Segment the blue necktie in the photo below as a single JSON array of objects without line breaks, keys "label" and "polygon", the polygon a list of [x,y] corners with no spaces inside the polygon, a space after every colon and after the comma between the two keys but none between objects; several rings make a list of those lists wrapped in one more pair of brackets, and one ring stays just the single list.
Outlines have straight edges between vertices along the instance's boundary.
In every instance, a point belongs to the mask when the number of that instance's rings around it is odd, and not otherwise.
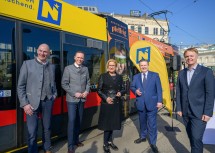
[{"label": "blue necktie", "polygon": [[146,78],[146,74],[144,72],[143,74],[143,83],[142,81],[143,85],[144,90],[145,89],[147,80]]}]

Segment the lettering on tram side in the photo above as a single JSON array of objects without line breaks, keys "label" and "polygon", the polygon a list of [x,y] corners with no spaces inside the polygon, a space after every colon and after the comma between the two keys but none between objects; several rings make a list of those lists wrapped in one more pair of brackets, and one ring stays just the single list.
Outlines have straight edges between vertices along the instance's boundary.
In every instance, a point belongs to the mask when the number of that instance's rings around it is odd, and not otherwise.
[{"label": "lettering on tram side", "polygon": [[5,2],[12,3],[12,4],[27,8],[32,10],[33,8],[34,0],[5,0]]},{"label": "lettering on tram side", "polygon": [[45,22],[51,23],[56,25],[60,25],[61,19],[62,7],[62,3],[58,2],[57,2],[54,0],[40,0],[38,12],[38,16],[37,19]]},{"label": "lettering on tram side", "polygon": [[110,32],[114,35],[116,35],[120,37],[120,35],[124,37],[126,40],[127,38],[127,27],[123,25],[113,21],[110,21],[111,29],[109,30],[112,30],[108,32]]},{"label": "lettering on tram side", "polygon": [[112,32],[116,32],[122,34],[125,38],[126,36],[126,32],[123,28],[115,26],[112,26]]}]

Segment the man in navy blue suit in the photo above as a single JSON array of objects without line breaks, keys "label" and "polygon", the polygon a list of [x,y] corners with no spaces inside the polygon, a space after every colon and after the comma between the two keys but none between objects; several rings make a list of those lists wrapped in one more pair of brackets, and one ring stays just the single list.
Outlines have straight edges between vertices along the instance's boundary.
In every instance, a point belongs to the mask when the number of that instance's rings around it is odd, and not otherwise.
[{"label": "man in navy blue suit", "polygon": [[199,65],[197,62],[198,54],[198,50],[195,48],[190,48],[184,51],[184,56],[185,60],[188,67],[179,72],[177,84],[176,93],[177,114],[183,117],[184,122],[191,146],[191,153],[203,153],[203,144],[202,140],[206,125],[213,113],[214,97],[214,78],[212,70],[203,66]]},{"label": "man in navy blue suit", "polygon": [[158,74],[154,72],[148,71],[149,65],[148,61],[146,60],[141,60],[139,63],[139,68],[140,66],[141,73],[137,74],[133,77],[133,81],[131,87],[132,92],[136,95],[136,105],[138,112],[139,116],[140,128],[140,137],[136,140],[133,142],[137,144],[146,141],[147,134],[149,134],[149,141],[152,151],[156,153],[158,152],[158,149],[156,145],[157,137],[157,112],[158,108],[162,107],[162,91],[160,79]]}]

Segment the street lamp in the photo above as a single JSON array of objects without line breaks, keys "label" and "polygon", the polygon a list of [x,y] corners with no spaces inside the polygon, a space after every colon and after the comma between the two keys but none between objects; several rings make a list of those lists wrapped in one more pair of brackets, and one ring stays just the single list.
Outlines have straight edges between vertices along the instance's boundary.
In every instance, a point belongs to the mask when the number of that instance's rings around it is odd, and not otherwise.
[{"label": "street lamp", "polygon": [[183,52],[182,54],[182,46],[183,42],[180,42],[180,45],[178,45],[179,47],[179,53],[182,57]]}]

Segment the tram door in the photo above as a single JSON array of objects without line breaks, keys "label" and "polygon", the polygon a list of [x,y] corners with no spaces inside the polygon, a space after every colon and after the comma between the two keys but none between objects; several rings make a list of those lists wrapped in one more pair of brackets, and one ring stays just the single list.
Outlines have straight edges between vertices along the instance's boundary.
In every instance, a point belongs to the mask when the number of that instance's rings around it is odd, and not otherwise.
[{"label": "tram door", "polygon": [[0,152],[1,152],[9,148],[17,146],[16,145],[16,72],[15,47],[14,39],[15,27],[15,22],[11,20],[7,20],[3,18],[0,18],[0,72],[0,135],[1,133],[0,140]]},{"label": "tram door", "polygon": [[[79,37],[72,35],[66,35],[66,38],[72,40],[70,44],[69,44],[68,40],[65,40],[65,42],[63,46],[63,50],[64,66],[70,65],[74,63],[74,57],[76,52],[78,51],[82,51],[85,55],[83,65],[87,67],[89,72],[90,81],[91,89],[84,107],[85,109],[83,116],[83,120],[81,129],[83,130],[94,126],[98,124],[98,117],[99,113],[98,104],[98,99],[96,98],[97,94],[97,87],[99,75],[104,72],[105,68],[104,59],[104,49],[102,48],[98,48],[88,47],[86,43],[86,38],[84,37]],[[64,109],[66,113],[67,110],[66,103]],[[67,93],[64,93],[64,97],[65,95]]]},{"label": "tram door", "polygon": [[[55,76],[58,95],[54,103],[53,112],[53,119],[52,123],[60,123],[58,124],[53,124],[52,127],[52,134],[59,134],[62,132],[60,127],[61,123],[62,120],[56,115],[58,115],[62,113],[61,108],[62,106],[60,81],[61,79],[61,74],[60,65],[61,61],[60,56],[60,32],[44,28],[45,27],[35,26],[30,24],[26,24],[24,23],[22,24],[21,25],[21,37],[22,39],[21,44],[22,48],[21,53],[23,61],[21,63],[25,60],[28,60],[33,59],[37,57],[37,49],[40,44],[45,43],[49,45],[51,53],[49,59],[48,59],[51,63],[55,65],[55,71],[57,74]],[[20,126],[23,127],[22,135],[19,136],[24,138],[21,141],[25,144],[27,143],[27,139],[26,133],[27,135],[26,121],[26,117],[24,114],[22,119],[23,125]],[[41,130],[42,130],[41,126],[41,122],[39,122],[38,136],[38,140],[41,140],[41,134],[42,134]]]}]

